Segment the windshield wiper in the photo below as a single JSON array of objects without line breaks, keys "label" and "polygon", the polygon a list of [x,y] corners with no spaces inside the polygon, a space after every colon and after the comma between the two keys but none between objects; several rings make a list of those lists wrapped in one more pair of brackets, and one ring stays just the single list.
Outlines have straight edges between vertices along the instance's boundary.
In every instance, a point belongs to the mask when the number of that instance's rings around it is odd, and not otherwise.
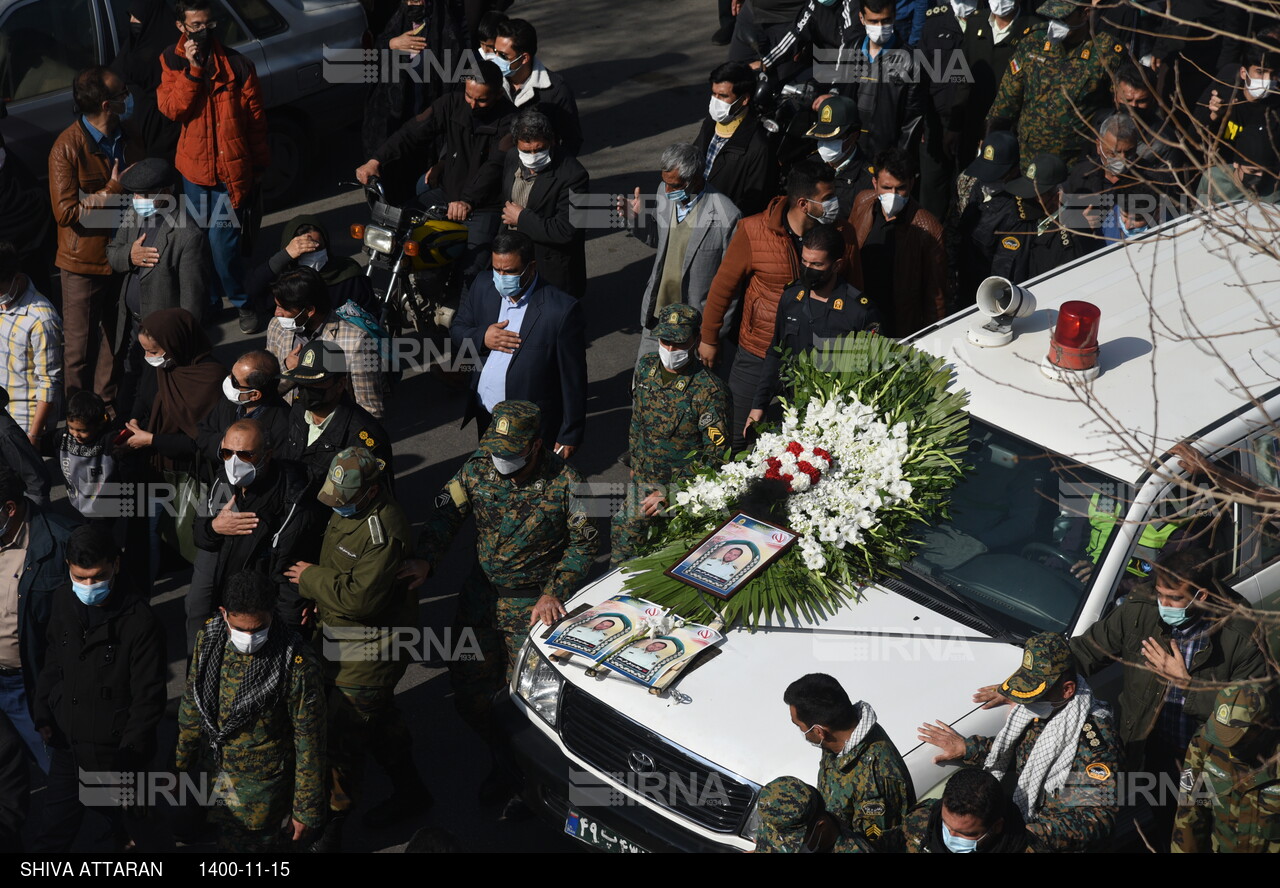
[{"label": "windshield wiper", "polygon": [[1005,641],[1021,640],[1017,634],[1012,632],[1002,624],[994,620],[976,603],[952,589],[945,583],[932,576],[912,567],[908,564],[901,564],[901,570],[923,581],[932,589],[942,592],[954,603],[958,603],[963,611],[980,623],[982,627],[998,640]]}]

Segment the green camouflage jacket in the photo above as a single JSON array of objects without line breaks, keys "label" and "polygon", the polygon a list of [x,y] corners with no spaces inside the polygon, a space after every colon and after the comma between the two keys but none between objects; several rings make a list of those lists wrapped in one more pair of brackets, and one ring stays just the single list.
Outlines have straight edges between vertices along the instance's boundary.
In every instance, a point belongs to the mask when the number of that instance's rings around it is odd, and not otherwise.
[{"label": "green camouflage jacket", "polygon": [[677,478],[685,467],[718,464],[727,440],[728,416],[728,394],[723,381],[694,358],[695,365],[690,372],[672,373],[663,370],[658,354],[647,354],[640,360],[635,373],[629,443],[632,470],[637,481],[643,483],[667,483]]},{"label": "green camouflage jacket", "polygon": [[420,628],[417,595],[408,589],[408,580],[396,577],[411,549],[411,533],[403,511],[384,490],[365,514],[347,519],[333,513],[324,536],[320,562],[304,570],[298,587],[301,597],[315,602],[318,618],[318,640],[327,679],[338,685],[368,687],[395,686],[414,654],[410,630]]},{"label": "green camouflage jacket", "polygon": [[1280,853],[1280,764],[1273,760],[1265,768],[1242,761],[1226,750],[1208,742],[1202,730],[1196,734],[1189,746],[1180,780],[1180,802],[1174,825],[1171,850],[1176,853],[1217,852]]},{"label": "green camouflage jacket", "polygon": [[987,120],[996,128],[1015,127],[1023,173],[1039,153],[1055,154],[1069,166],[1094,139],[1088,124],[1101,109],[1110,105],[1110,72],[1124,56],[1124,46],[1109,33],[1102,32],[1074,46],[1052,45],[1046,37],[1047,24],[1040,24],[1037,30],[1020,41],[1007,69],[1003,75]]},{"label": "green camouflage jacket", "polygon": [[850,753],[839,755],[824,749],[820,763],[818,785],[828,810],[856,835],[862,835],[879,852],[902,850],[901,825],[915,800],[913,787],[903,759],[883,728],[877,723]]},{"label": "green camouflage jacket", "polygon": [[[1042,797],[1041,807],[1026,824],[1028,850],[1038,852],[1081,852],[1101,849],[1110,838],[1117,808],[1117,773],[1119,762],[1119,746],[1110,711],[1097,705],[1083,724],[1071,773],[1062,789],[1055,795]],[[1016,743],[1013,760],[1015,776],[1020,774],[1046,722],[1037,719],[1030,724]],[[995,738],[974,735],[966,739],[965,765],[983,766]]]},{"label": "green camouflage jacket", "polygon": [[[321,828],[329,805],[326,781],[326,708],[319,664],[306,644],[296,645],[288,672],[286,689],[275,706],[262,711],[222,747],[220,768],[203,737],[201,718],[195,702],[193,686],[200,657],[204,654],[204,630],[198,635],[179,712],[176,768],[180,771],[205,772],[207,789],[225,802],[212,807],[215,817],[231,817],[245,830],[275,830],[290,816],[309,827]],[[219,689],[219,719],[225,719],[253,655],[241,653],[228,644],[224,654]]]},{"label": "green camouflage jacket", "polygon": [[582,476],[553,453],[543,450],[539,464],[522,484],[498,475],[488,453],[477,450],[436,497],[434,510],[421,535],[419,555],[434,565],[444,555],[468,514],[476,513],[478,561],[488,579],[496,587],[507,589],[535,589],[525,598],[546,594],[565,601],[585,579],[596,552],[598,530],[591,524],[577,499]]}]

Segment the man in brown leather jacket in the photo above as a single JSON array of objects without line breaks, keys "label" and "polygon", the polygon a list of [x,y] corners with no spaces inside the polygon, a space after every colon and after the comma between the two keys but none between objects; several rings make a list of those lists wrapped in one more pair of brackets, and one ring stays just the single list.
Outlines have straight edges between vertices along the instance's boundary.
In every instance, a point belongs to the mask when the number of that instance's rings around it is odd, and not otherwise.
[{"label": "man in brown leather jacket", "polygon": [[55,141],[48,160],[50,196],[58,234],[56,265],[61,270],[62,306],[65,341],[65,386],[67,398],[82,389],[91,389],[113,406],[118,380],[115,357],[110,345],[118,311],[119,277],[112,272],[105,250],[128,202],[118,181],[119,175],[142,156],[142,147],[123,121],[132,109],[132,99],[120,77],[101,65],[80,72],[73,82],[73,97],[79,116]]}]

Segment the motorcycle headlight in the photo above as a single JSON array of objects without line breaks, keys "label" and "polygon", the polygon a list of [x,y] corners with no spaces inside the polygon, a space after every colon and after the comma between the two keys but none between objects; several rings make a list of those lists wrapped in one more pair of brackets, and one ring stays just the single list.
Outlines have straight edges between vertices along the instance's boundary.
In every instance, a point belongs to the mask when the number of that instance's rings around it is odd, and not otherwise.
[{"label": "motorcycle headlight", "polygon": [[525,647],[515,682],[515,689],[519,696],[551,727],[556,727],[560,698],[563,686],[563,677],[538,650],[531,640]]},{"label": "motorcycle headlight", "polygon": [[370,225],[365,228],[363,245],[373,251],[385,254],[390,254],[394,245],[394,236],[393,231]]}]

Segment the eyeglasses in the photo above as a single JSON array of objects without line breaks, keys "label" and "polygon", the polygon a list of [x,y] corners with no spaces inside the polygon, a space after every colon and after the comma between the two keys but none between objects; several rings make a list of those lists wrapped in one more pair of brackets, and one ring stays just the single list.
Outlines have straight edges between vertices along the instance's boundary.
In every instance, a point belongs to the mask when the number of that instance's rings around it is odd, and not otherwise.
[{"label": "eyeglasses", "polygon": [[198,22],[192,25],[183,25],[184,30],[188,33],[198,33],[202,31],[212,31],[217,29],[217,22],[209,21],[211,22]]},{"label": "eyeglasses", "polygon": [[258,451],[239,451],[221,448],[218,452],[220,458],[224,461],[229,461],[233,455],[244,461],[251,464],[256,464],[261,455]]}]

